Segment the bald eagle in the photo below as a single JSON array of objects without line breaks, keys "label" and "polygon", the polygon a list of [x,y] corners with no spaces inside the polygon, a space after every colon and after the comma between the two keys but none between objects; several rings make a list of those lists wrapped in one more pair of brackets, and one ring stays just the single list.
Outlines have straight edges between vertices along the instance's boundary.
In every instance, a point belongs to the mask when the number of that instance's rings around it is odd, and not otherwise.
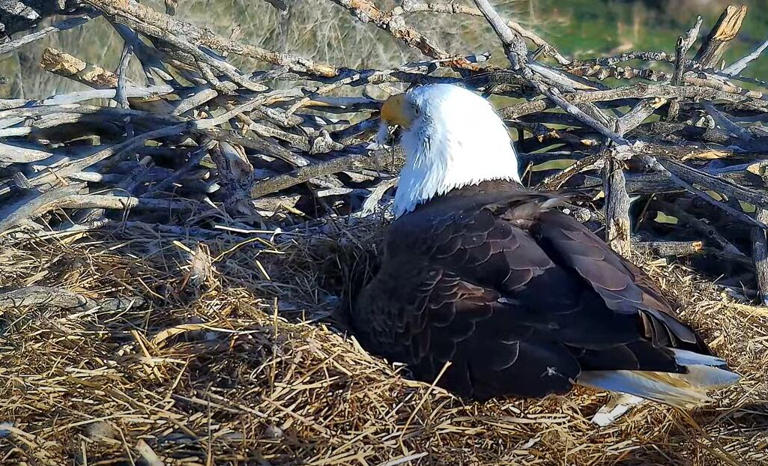
[{"label": "bald eagle", "polygon": [[693,407],[709,399],[706,390],[736,382],[738,378],[690,327],[679,321],[658,287],[638,268],[612,251],[609,246],[576,220],[554,208],[559,197],[526,189],[520,183],[517,157],[505,125],[487,100],[459,86],[425,85],[389,98],[381,108],[382,127],[399,125],[406,160],[401,172],[393,208],[397,219],[389,226],[381,268],[353,302],[352,327],[361,344],[373,353],[407,364],[416,378],[437,384],[459,395],[480,400],[503,396],[537,397],[566,393],[576,384],[623,393],[682,407]]}]

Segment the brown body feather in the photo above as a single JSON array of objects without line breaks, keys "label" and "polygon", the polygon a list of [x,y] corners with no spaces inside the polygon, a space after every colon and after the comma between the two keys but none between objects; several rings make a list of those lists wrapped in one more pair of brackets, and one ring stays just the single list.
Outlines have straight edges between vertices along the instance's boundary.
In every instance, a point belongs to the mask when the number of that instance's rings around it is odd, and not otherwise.
[{"label": "brown body feather", "polygon": [[389,229],[383,265],[375,278],[358,296],[352,314],[353,327],[361,343],[374,353],[408,364],[417,378],[432,382],[448,360],[452,362],[438,384],[460,395],[480,399],[503,395],[534,396],[567,392],[583,371],[648,371],[685,374],[688,368],[675,362],[674,348],[709,356],[709,349],[693,330],[676,319],[659,289],[636,267],[620,257],[579,222],[550,207],[558,198],[525,190],[519,184],[507,182],[484,182],[434,199],[395,221]]}]

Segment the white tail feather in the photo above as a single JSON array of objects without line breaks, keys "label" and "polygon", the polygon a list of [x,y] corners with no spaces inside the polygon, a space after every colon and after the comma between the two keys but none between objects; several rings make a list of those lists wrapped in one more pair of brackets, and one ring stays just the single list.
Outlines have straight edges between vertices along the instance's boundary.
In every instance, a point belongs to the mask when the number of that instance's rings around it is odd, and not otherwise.
[{"label": "white tail feather", "polygon": [[577,383],[595,388],[630,394],[655,401],[683,408],[689,408],[700,405],[711,400],[706,394],[700,391],[680,388],[663,381],[653,379],[655,375],[663,374],[658,372],[634,371],[621,370],[617,371],[585,371],[579,376]]},{"label": "white tail feather", "polygon": [[740,377],[739,375],[726,369],[715,367],[696,365],[688,365],[688,374],[669,374],[671,375],[683,379],[692,386],[707,390],[724,387],[735,383],[739,381]]},{"label": "white tail feather", "polygon": [[726,361],[718,356],[706,355],[682,349],[672,349],[677,364],[686,366],[691,365],[718,366],[722,366],[726,365]]},{"label": "white tail feather", "polygon": [[699,354],[683,350],[673,350],[677,363],[686,367],[688,372],[684,374],[647,371],[618,370],[614,371],[585,371],[576,379],[578,384],[611,391],[626,393],[682,408],[691,408],[712,400],[705,394],[708,390],[733,384],[739,380],[739,375],[726,369],[712,366],[725,366],[725,361],[718,357]]}]

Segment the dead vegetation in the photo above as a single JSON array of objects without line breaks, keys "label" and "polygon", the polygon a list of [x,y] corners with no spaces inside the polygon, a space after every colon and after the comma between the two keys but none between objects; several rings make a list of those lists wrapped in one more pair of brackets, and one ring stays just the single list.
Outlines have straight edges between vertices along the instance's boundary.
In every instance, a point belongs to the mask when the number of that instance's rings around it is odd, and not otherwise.
[{"label": "dead vegetation", "polygon": [[[765,309],[735,302],[686,267],[635,257],[681,306],[683,314],[744,377],[739,386],[717,393],[718,403],[688,415],[656,404],[637,408],[613,426],[597,429],[588,419],[608,398],[606,394],[581,389],[568,396],[537,400],[501,400],[484,404],[466,403],[428,385],[411,381],[380,359],[369,356],[342,332],[343,326],[318,323],[334,306],[328,301],[343,294],[341,275],[371,253],[380,221],[368,218],[352,226],[339,224],[250,244],[218,242],[207,243],[209,250],[189,251],[168,239],[128,230],[119,236],[96,234],[83,241],[42,241],[5,243],[0,271],[3,287],[49,290],[48,304],[26,303],[19,298],[8,307],[8,292],[0,294],[3,316],[2,414],[7,423],[2,429],[3,463],[59,464],[65,457],[83,464],[141,463],[254,464],[377,464],[419,459],[418,464],[497,464],[501,463],[592,464],[623,462],[631,464],[758,464],[766,462],[768,382],[763,369],[768,363]],[[60,289],[83,297],[83,304],[59,301]]]},{"label": "dead vegetation", "polygon": [[[766,353],[768,310],[748,303],[768,296],[766,237],[766,83],[739,75],[759,51],[721,70],[721,53],[738,31],[746,9],[730,6],[706,36],[699,20],[668,52],[636,51],[592,60],[570,61],[543,38],[499,16],[486,0],[470,5],[410,2],[384,10],[367,1],[333,0],[361,24],[427,58],[390,69],[358,70],[244,43],[175,18],[176,1],[166,0],[167,14],[128,0],[63,1],[60,12],[77,15],[0,45],[0,54],[103,14],[124,40],[122,60],[114,72],[56,49],[43,52],[44,68],[94,88],[41,100],[0,99],[0,439],[0,462],[36,464],[292,464],[614,463],[761,464],[768,457]],[[716,394],[716,404],[689,414],[650,404],[634,410],[613,426],[597,429],[588,419],[607,399],[606,394],[581,390],[565,397],[468,404],[428,385],[409,381],[406,371],[364,353],[345,332],[345,303],[376,267],[379,241],[398,166],[397,154],[368,148],[377,127],[380,98],[407,85],[434,82],[461,83],[491,96],[515,134],[529,186],[574,192],[569,212],[606,235],[617,249],[633,256],[680,305],[682,315],[744,377],[740,385]],[[459,56],[406,21],[412,13],[486,17],[503,43],[511,68],[490,65],[484,55]],[[126,71],[132,62],[141,66],[143,79],[133,82]],[[261,63],[254,71],[234,66],[229,59]]]}]

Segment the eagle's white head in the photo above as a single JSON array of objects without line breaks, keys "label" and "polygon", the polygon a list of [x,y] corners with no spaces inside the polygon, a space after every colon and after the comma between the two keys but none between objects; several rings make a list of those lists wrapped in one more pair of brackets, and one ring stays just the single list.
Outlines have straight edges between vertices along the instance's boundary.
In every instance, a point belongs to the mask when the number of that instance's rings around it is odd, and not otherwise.
[{"label": "eagle's white head", "polygon": [[454,189],[488,180],[511,180],[520,181],[516,154],[506,127],[489,102],[472,92],[457,86],[445,84],[436,84],[413,88],[405,93],[392,96],[382,106],[379,139],[386,138],[388,126],[397,125],[402,129],[401,144],[405,152],[406,160],[401,172],[394,204],[395,215],[399,217],[432,198]]}]

